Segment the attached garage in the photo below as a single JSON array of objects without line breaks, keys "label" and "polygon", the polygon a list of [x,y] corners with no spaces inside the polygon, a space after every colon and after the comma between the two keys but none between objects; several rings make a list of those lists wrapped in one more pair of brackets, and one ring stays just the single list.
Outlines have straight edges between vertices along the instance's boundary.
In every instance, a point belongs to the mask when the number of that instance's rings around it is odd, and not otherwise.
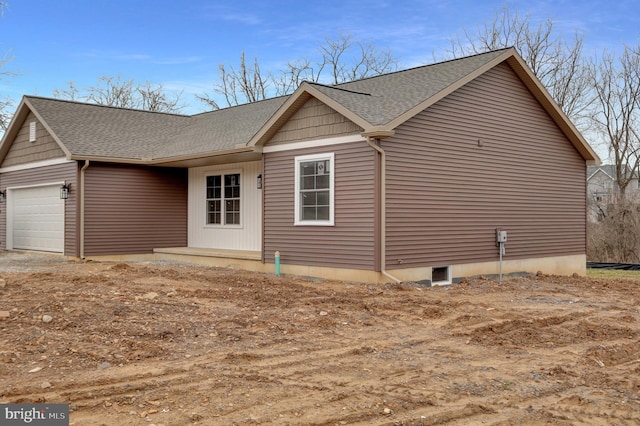
[{"label": "attached garage", "polygon": [[8,208],[7,228],[11,234],[7,237],[10,248],[64,253],[64,200],[60,198],[60,183],[51,185],[14,189],[10,189]]}]

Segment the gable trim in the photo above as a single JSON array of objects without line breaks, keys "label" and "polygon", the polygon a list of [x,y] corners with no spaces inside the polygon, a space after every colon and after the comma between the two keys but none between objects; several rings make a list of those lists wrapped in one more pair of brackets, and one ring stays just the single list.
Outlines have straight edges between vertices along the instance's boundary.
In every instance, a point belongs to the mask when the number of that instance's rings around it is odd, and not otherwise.
[{"label": "gable trim", "polygon": [[65,154],[67,158],[71,158],[71,152],[67,148],[62,142],[52,129],[46,122],[37,110],[36,110],[28,99],[29,98],[24,98],[24,102],[42,125],[54,140],[59,146]]},{"label": "gable trim", "polygon": [[365,130],[373,126],[362,118],[316,89],[307,82],[303,82],[298,88],[251,139],[246,145],[249,147],[261,146],[280,129],[297,110],[301,108],[310,97],[314,97],[327,106]]},{"label": "gable trim", "polygon": [[599,173],[603,173],[606,176],[611,180],[614,181],[615,179],[601,168],[599,168],[591,174],[587,179],[587,181],[594,177],[595,175]]},{"label": "gable trim", "polygon": [[11,121],[0,142],[0,163],[2,163],[7,155],[19,131],[22,124],[28,116],[29,112],[33,113],[34,115],[64,153],[67,158],[71,158],[71,153],[60,140],[29,101],[27,97],[24,95]]},{"label": "gable trim", "polygon": [[63,157],[54,159],[28,163],[11,166],[0,168],[0,173],[4,173],[31,169],[61,164],[74,162],[73,160],[69,160],[66,158]]},{"label": "gable trim", "polygon": [[359,135],[350,135],[348,136],[344,136],[322,139],[310,140],[270,146],[265,146],[261,149],[263,153],[269,153],[287,151],[292,150],[313,148],[317,147],[357,142],[366,141],[366,138]]}]

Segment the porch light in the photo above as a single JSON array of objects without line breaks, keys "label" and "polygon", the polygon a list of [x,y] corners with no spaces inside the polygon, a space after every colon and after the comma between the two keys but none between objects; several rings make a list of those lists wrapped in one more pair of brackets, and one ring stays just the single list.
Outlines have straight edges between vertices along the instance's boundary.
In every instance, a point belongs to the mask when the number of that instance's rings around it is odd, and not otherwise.
[{"label": "porch light", "polygon": [[263,182],[262,179],[262,174],[259,174],[257,177],[257,189],[262,189]]},{"label": "porch light", "polygon": [[5,201],[6,197],[6,190],[2,190],[1,192],[0,190],[0,203],[3,203]]},{"label": "porch light", "polygon": [[70,184],[67,184],[66,182],[60,186],[60,199],[68,199],[69,194],[70,190]]}]

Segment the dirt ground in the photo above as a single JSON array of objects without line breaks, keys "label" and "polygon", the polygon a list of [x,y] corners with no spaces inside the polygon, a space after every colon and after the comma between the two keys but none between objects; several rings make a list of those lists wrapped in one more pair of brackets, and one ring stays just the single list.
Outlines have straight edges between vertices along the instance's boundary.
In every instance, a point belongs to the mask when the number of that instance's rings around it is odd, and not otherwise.
[{"label": "dirt ground", "polygon": [[634,281],[545,276],[530,276],[501,283],[484,278],[446,287],[430,288],[413,285],[375,285],[309,280],[176,264],[66,262],[56,258],[2,252],[0,262],[0,370],[0,403],[43,402],[70,403],[72,425],[178,425],[311,424],[315,425],[548,424],[622,425],[640,424],[640,285]]}]

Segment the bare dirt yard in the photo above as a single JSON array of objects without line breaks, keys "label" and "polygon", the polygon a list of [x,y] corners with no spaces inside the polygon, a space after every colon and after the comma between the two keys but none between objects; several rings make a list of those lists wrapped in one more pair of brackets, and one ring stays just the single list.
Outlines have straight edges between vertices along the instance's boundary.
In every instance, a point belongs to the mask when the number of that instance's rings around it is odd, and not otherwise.
[{"label": "bare dirt yard", "polygon": [[640,423],[640,287],[637,281],[546,276],[532,276],[499,283],[486,278],[446,287],[430,288],[410,284],[378,285],[308,280],[177,264],[68,262],[57,258],[2,252],[0,262],[0,366],[0,403],[43,402],[70,403],[71,425],[178,425],[311,424],[315,425],[548,424],[623,425]]}]

